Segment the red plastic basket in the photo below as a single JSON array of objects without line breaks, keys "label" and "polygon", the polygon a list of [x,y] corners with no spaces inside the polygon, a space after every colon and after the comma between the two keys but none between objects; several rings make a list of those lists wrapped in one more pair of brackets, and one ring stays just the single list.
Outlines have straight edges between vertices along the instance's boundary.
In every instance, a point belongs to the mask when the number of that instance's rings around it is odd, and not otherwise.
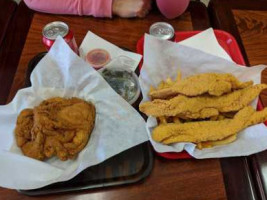
[{"label": "red plastic basket", "polygon": [[[234,37],[230,34],[224,31],[220,30],[214,30],[215,35],[220,45],[230,56],[235,63],[245,66],[246,65],[238,45]],[[173,152],[163,153],[159,153],[157,152],[158,155],[168,159],[184,159],[193,158],[185,151],[178,153]],[[175,33],[176,37],[175,42],[179,42],[183,40],[193,36],[201,32],[202,31],[188,31],[184,32],[177,32]],[[144,36],[138,41],[137,46],[137,53],[143,55],[144,41]],[[258,110],[262,110],[264,106],[263,106],[261,102],[259,100],[257,107]],[[140,63],[139,68],[141,71],[143,60]],[[267,122],[265,122],[265,125],[267,125]]]},{"label": "red plastic basket", "polygon": [[[215,35],[218,41],[221,46],[230,56],[234,62],[240,65],[245,65],[245,62],[242,55],[238,45],[234,37],[230,34],[224,31],[220,30],[214,30]],[[179,42],[191,37],[201,32],[202,31],[187,31],[185,32],[176,32],[175,35],[176,37],[175,42]],[[137,43],[137,53],[143,55],[144,41],[144,35]],[[143,59],[139,64],[139,68],[141,71],[142,64]]]}]

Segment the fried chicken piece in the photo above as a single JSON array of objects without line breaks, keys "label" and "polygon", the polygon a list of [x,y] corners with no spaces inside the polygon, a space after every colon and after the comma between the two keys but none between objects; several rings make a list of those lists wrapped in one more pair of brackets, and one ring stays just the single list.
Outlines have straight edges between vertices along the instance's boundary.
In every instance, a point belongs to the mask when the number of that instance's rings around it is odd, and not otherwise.
[{"label": "fried chicken piece", "polygon": [[95,108],[92,104],[77,98],[66,99],[60,98],[53,98],[43,102],[39,106],[34,109],[34,118],[36,127],[40,127],[43,133],[48,136],[48,138],[45,144],[45,155],[48,157],[55,155],[62,160],[75,157],[87,144],[91,133],[93,129],[95,120]]},{"label": "fried chicken piece", "polygon": [[[95,109],[93,105],[77,98],[74,98],[66,100],[61,98],[53,98],[43,102],[43,103],[34,110],[36,126],[41,127],[42,131],[48,136],[45,145],[45,153],[48,158],[54,155],[58,156],[61,160],[65,160],[69,158],[72,158],[84,148],[87,143],[92,130],[94,126],[95,113]],[[72,144],[73,149],[69,150],[66,146],[66,144]],[[76,137],[84,145],[76,145],[77,141]],[[81,131],[86,137],[78,137]]]},{"label": "fried chicken piece", "polygon": [[86,130],[81,130],[77,132],[75,137],[74,137],[72,142],[66,143],[64,143],[64,146],[67,150],[70,156],[72,157],[74,156],[83,149],[86,145],[88,141],[89,137],[89,135]]},{"label": "fried chicken piece", "polygon": [[150,102],[145,102],[139,105],[139,110],[149,116],[150,115],[155,117],[166,116],[176,116],[180,118],[189,119],[203,119],[208,118],[219,115],[219,113],[224,113],[228,112],[237,111],[243,108],[253,101],[259,94],[263,89],[267,88],[267,84],[260,84],[252,86],[243,89],[234,91],[234,92],[217,97],[215,96],[210,96],[188,97],[180,95],[169,100],[165,100],[157,99]]},{"label": "fried chicken piece", "polygon": [[33,110],[31,109],[24,109],[20,114],[17,119],[17,122],[15,130],[15,136],[17,145],[22,149],[23,154],[29,157],[40,160],[43,160],[45,157],[43,153],[43,147],[44,137],[42,133],[40,132],[34,132],[32,131],[33,125]]},{"label": "fried chicken piece", "polygon": [[95,111],[92,104],[77,98],[65,99],[57,97],[58,98],[54,98],[47,100],[43,101],[40,105],[34,108],[34,125],[38,126],[42,126],[43,130],[46,135],[56,135],[58,129],[64,129],[68,130],[72,128],[81,128],[85,126],[92,126],[93,122],[87,122],[93,119],[87,117],[90,115],[95,116]]},{"label": "fried chicken piece", "polygon": [[71,100],[58,97],[54,98],[52,98],[44,101],[38,106],[34,108],[34,127],[41,127],[42,130],[44,134],[52,136],[53,135],[57,135],[58,131],[56,130],[66,128],[62,122],[63,121],[58,120],[57,113],[63,109],[64,108],[73,105],[74,102]]},{"label": "fried chicken piece", "polygon": [[68,151],[68,153],[72,156],[74,156],[84,148],[89,140],[90,134],[94,126],[95,118],[95,107],[90,104],[86,104],[87,108],[85,109],[84,107],[85,105],[81,103],[77,103],[72,106],[62,110],[58,115],[58,119],[66,123],[71,124],[72,127],[76,127],[80,129],[76,132],[75,136],[72,141],[73,142],[65,143],[64,146]]},{"label": "fried chicken piece", "polygon": [[15,136],[18,147],[22,147],[26,142],[31,141],[32,137],[31,134],[31,130],[33,126],[33,110],[31,109],[24,109],[19,115],[17,119],[15,131]]},{"label": "fried chicken piece", "polygon": [[220,96],[233,90],[238,89],[242,89],[247,87],[253,85],[253,81],[244,82],[240,82],[236,77],[231,74],[208,73],[204,73],[202,74],[194,75],[177,82],[173,85],[169,87],[157,90],[154,90],[149,93],[151,99],[164,99],[175,96],[179,94],[182,94],[186,96],[196,96],[201,95],[206,93],[215,96]]},{"label": "fried chicken piece", "polygon": [[187,142],[198,143],[206,141],[214,141],[221,140],[235,134],[249,126],[264,122],[267,118],[267,108],[261,111],[256,112],[251,106],[248,106],[239,111],[235,116],[234,119],[227,119],[219,121],[210,121],[192,122],[181,124],[170,123],[168,124],[163,124],[157,127],[153,130],[152,137],[155,141],[164,143],[165,144],[169,144],[179,142]]},{"label": "fried chicken piece", "polygon": [[43,152],[43,148],[45,139],[44,135],[40,132],[39,131],[36,135],[35,139],[26,143],[21,147],[23,154],[29,157],[39,160],[44,160],[45,158],[45,156]]},{"label": "fried chicken piece", "polygon": [[77,128],[90,129],[94,126],[95,112],[95,107],[90,103],[84,101],[82,102],[77,102],[74,98],[75,104],[72,105],[65,108],[58,112],[57,117],[58,120],[62,122],[65,126],[69,126]]},{"label": "fried chicken piece", "polygon": [[74,158],[87,144],[94,126],[95,118],[95,109],[94,105],[78,98],[64,99],[65,98],[56,97],[44,101],[38,106],[33,109],[27,109],[21,112],[18,117],[17,124],[15,131],[18,146],[20,147],[25,155],[33,158],[41,160],[55,156],[64,161],[70,158]]},{"label": "fried chicken piece", "polygon": [[66,149],[65,149],[63,145],[58,139],[53,136],[47,136],[46,139],[44,146],[44,153],[47,158],[49,158],[55,155],[56,156],[60,158],[60,160],[64,161],[68,159],[68,153]]}]

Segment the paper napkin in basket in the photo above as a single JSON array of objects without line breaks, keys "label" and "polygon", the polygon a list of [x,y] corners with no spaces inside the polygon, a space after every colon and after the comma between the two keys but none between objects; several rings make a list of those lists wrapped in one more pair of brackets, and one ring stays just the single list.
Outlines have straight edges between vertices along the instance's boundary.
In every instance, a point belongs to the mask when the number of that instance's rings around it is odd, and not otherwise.
[{"label": "paper napkin in basket", "polygon": [[197,34],[191,37],[180,42],[179,43],[179,44],[197,49],[206,53],[208,53],[215,56],[218,56],[227,60],[233,62],[231,58],[227,53],[220,45],[217,40],[214,32],[212,28],[210,28]]},{"label": "paper napkin in basket", "polygon": [[[142,57],[140,54],[133,53],[128,51],[126,51],[103,39],[100,37],[89,31],[88,31],[79,49],[80,56],[85,60],[87,53],[92,50],[100,48],[101,49],[105,49],[110,54],[111,60],[112,61],[113,61],[120,58],[125,61],[125,64],[129,66],[130,71],[135,71]],[[109,65],[108,63],[107,66]]]},{"label": "paper napkin in basket", "polygon": [[[162,81],[169,77],[173,79],[175,78],[178,68],[181,72],[183,78],[191,75],[208,72],[225,73],[230,73],[234,75],[241,81],[253,80],[255,84],[260,83],[261,77],[261,72],[266,66],[243,67],[221,58],[196,49],[191,48],[171,42],[160,40],[147,34],[145,37],[144,54],[144,60],[139,79],[144,101],[149,100],[148,94],[150,86],[151,85],[155,87]],[[262,123],[248,128],[240,132],[236,141],[230,144],[223,146],[217,146],[213,148],[200,150],[196,149],[194,144],[190,143],[179,143],[171,145],[164,145],[153,141],[150,134],[157,123],[155,118],[149,117],[147,121],[147,128],[151,143],[157,152],[180,152],[184,149],[195,158],[212,158],[219,157],[242,156],[249,155],[267,149],[267,128]],[[253,101],[254,108],[257,101]]]},{"label": "paper napkin in basket", "polygon": [[[98,164],[111,157],[125,150],[144,142],[148,140],[145,122],[138,112],[116,93],[96,71],[74,53],[72,51],[62,38],[59,37],[47,55],[41,60],[32,73],[31,78],[32,87],[20,90],[10,104],[0,107],[0,186],[15,189],[33,189],[42,187],[56,182],[65,181],[70,179],[88,167]],[[75,160],[61,161],[55,157],[45,161],[40,161],[29,158],[23,155],[21,151],[17,146],[14,137],[14,130],[18,114],[25,108],[32,108],[37,105],[43,100],[55,96],[66,97],[78,97],[91,102],[96,106],[96,119],[95,126],[90,139],[85,149],[81,151]]]}]

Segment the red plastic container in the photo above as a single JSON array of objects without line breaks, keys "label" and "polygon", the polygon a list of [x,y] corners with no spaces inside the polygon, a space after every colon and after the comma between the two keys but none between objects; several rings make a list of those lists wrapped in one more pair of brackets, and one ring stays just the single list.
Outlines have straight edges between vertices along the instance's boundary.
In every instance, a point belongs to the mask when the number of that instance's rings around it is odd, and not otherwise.
[{"label": "red plastic container", "polygon": [[[238,45],[234,37],[230,34],[224,31],[220,30],[214,30],[215,35],[220,45],[230,56],[234,62],[240,65],[246,65]],[[185,151],[178,153],[173,152],[165,153],[157,153],[158,155],[168,159],[184,159],[193,158]],[[179,42],[183,40],[193,36],[201,32],[202,31],[188,31],[184,32],[176,32],[175,35],[176,37],[175,42]],[[138,41],[137,46],[137,53],[143,55],[144,41],[144,36]],[[261,102],[259,100],[257,107],[258,110],[262,110],[263,106]],[[143,62],[143,60],[142,59],[139,66],[139,70],[141,70]],[[267,125],[267,122],[265,122],[265,125]]]}]

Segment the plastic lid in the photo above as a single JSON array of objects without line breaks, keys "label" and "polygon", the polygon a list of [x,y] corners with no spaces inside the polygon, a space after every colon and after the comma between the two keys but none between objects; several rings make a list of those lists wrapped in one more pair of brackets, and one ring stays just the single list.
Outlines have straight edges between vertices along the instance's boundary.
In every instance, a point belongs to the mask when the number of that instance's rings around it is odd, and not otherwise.
[{"label": "plastic lid", "polygon": [[[99,71],[103,77],[115,91],[119,94],[130,104],[134,104],[140,95],[140,87],[138,78],[136,74],[132,71],[117,68],[113,68],[107,69],[108,68],[103,68]],[[131,91],[133,92],[133,88],[134,88],[134,92],[131,96]]]},{"label": "plastic lid", "polygon": [[109,63],[110,61],[110,56],[109,52],[104,49],[96,49],[89,51],[86,56],[86,58],[87,62],[93,66],[94,68],[98,69],[103,67]]}]

